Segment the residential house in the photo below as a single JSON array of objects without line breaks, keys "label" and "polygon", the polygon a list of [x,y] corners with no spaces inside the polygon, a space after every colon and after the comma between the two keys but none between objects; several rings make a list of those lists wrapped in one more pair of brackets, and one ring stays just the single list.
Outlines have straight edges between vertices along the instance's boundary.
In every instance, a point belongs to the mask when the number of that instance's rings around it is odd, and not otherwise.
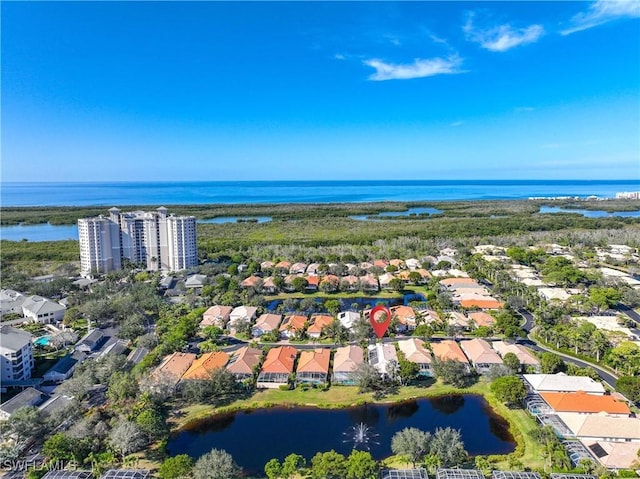
[{"label": "residential house", "polygon": [[270,269],[274,268],[275,264],[274,262],[270,261],[264,261],[260,263],[260,267],[263,272]]},{"label": "residential house", "polygon": [[245,288],[252,288],[256,290],[261,290],[263,285],[263,280],[262,278],[258,276],[253,275],[246,278],[240,283],[240,287]]},{"label": "residential house", "polygon": [[291,263],[283,260],[283,261],[278,262],[274,267],[277,273],[281,275],[287,274],[289,271],[291,267]]},{"label": "residential house", "polygon": [[418,364],[419,368],[419,375],[422,376],[429,377],[434,375],[432,365],[432,358],[431,353],[425,346],[425,342],[417,338],[412,338],[404,340],[398,341],[398,346],[404,355],[407,361],[408,361]]},{"label": "residential house", "polygon": [[369,272],[368,271],[375,266],[371,263],[369,262],[363,262],[358,265],[358,266],[360,270]]},{"label": "residential house", "polygon": [[340,278],[336,275],[328,274],[323,277],[320,283],[322,290],[328,292],[333,292],[338,291],[340,282]]},{"label": "residential house", "polygon": [[354,345],[348,345],[337,349],[334,356],[333,369],[332,384],[353,385],[356,383],[356,372],[358,368],[364,361],[364,353],[361,347]]},{"label": "residential house", "polygon": [[390,368],[394,368],[397,372],[398,364],[398,359],[396,350],[393,344],[387,343],[377,343],[368,346],[369,358],[369,363],[383,376],[387,376]]},{"label": "residential house", "polygon": [[400,305],[389,308],[391,312],[393,318],[397,319],[398,324],[397,328],[397,332],[402,332],[411,331],[416,328],[416,314],[412,307],[408,306]]},{"label": "residential house", "polygon": [[340,290],[350,292],[357,291],[360,286],[360,282],[359,278],[353,275],[349,275],[342,277],[339,284]]},{"label": "residential house", "polygon": [[304,274],[307,268],[306,264],[301,262],[297,262],[292,265],[289,269],[289,273],[294,274]]},{"label": "residential house", "polygon": [[442,320],[437,312],[433,310],[427,309],[420,309],[419,312],[425,324],[437,323],[441,323],[443,321]]},{"label": "residential house", "polygon": [[504,359],[504,355],[510,352],[514,353],[520,362],[522,370],[533,369],[539,372],[540,368],[540,361],[529,349],[521,345],[508,343],[501,341],[495,341],[490,344]]},{"label": "residential house", "polygon": [[233,374],[238,381],[242,381],[253,377],[255,368],[259,365],[262,357],[262,352],[260,349],[249,347],[243,347],[234,352],[229,361],[226,367],[227,371]]},{"label": "residential house", "polygon": [[318,267],[321,265],[318,263],[312,263],[307,266],[306,270],[306,274],[310,276],[317,276],[318,274]]},{"label": "residential house", "polygon": [[373,261],[373,266],[380,268],[384,270],[389,265],[389,261],[388,261],[384,259],[377,259]]},{"label": "residential house", "polygon": [[86,355],[84,352],[76,351],[74,353],[68,354],[57,361],[43,376],[44,381],[49,382],[54,382],[56,383],[61,382],[71,377],[77,365],[84,361],[86,359]]},{"label": "residential house", "polygon": [[22,305],[27,298],[21,293],[14,290],[8,289],[2,289],[0,292],[0,315],[6,315],[4,314],[14,313],[22,315]]},{"label": "residential house", "polygon": [[550,287],[542,287],[538,289],[538,293],[541,297],[547,301],[554,301],[564,302],[569,299],[572,295],[564,288]]},{"label": "residential house", "polygon": [[294,292],[295,290],[294,284],[293,282],[295,278],[302,277],[299,275],[293,275],[289,274],[284,277],[284,288],[283,286],[284,291],[289,292]]},{"label": "residential house", "polygon": [[484,310],[488,310],[501,309],[505,306],[503,303],[491,297],[487,297],[483,298],[471,298],[461,299],[459,304],[464,308],[476,308]]},{"label": "residential house", "polygon": [[465,277],[454,277],[450,278],[446,278],[438,282],[443,287],[449,290],[454,290],[460,288],[476,287],[481,288],[482,286],[478,284],[476,280],[471,278]]},{"label": "residential house", "polygon": [[249,325],[255,318],[257,314],[257,307],[247,306],[244,305],[234,308],[230,314],[229,319],[228,328],[233,335],[244,325]]},{"label": "residential house", "polygon": [[372,292],[375,291],[379,291],[378,281],[375,276],[371,275],[370,273],[359,278],[360,287],[364,291]]},{"label": "residential house", "polygon": [[279,291],[276,285],[272,276],[268,276],[270,277],[265,278],[262,285],[261,292],[267,294],[275,294]]},{"label": "residential house", "polygon": [[105,337],[103,332],[99,329],[95,328],[86,335],[78,341],[79,342],[75,345],[75,349],[82,352],[89,353],[93,352],[101,344]]},{"label": "residential house", "polygon": [[0,327],[0,381],[4,386],[7,382],[16,381],[24,381],[31,378],[31,372],[34,367],[34,360],[32,348],[32,343],[33,337],[29,332],[6,325]]},{"label": "residential house", "polygon": [[165,381],[176,386],[182,376],[189,368],[196,359],[196,355],[192,353],[174,352],[174,353],[164,358],[160,365],[156,368],[152,374],[156,379]]},{"label": "residential house", "polygon": [[165,276],[159,283],[159,287],[163,290],[168,290],[174,288],[176,284],[176,280],[177,279],[172,276]]},{"label": "residential house", "polygon": [[583,391],[589,394],[596,394],[601,395],[605,394],[605,390],[601,383],[593,380],[594,379],[584,376],[570,376],[563,373],[555,374],[524,374],[523,377],[528,388],[536,393],[551,392],[572,392]]},{"label": "residential house", "polygon": [[194,291],[196,294],[200,294],[201,290],[207,283],[207,276],[200,274],[195,274],[190,276],[186,279],[184,284],[186,289]]},{"label": "residential house", "polygon": [[307,316],[293,314],[285,316],[285,317],[282,323],[279,328],[281,338],[289,339],[300,336],[304,331],[307,321]]},{"label": "residential house", "polygon": [[447,323],[450,325],[455,327],[459,329],[469,329],[470,321],[464,313],[453,311],[448,313]]},{"label": "residential house", "polygon": [[278,314],[265,313],[258,317],[255,324],[252,328],[252,337],[259,337],[276,329],[277,329],[282,319],[282,315]]},{"label": "residential house", "polygon": [[385,289],[391,289],[391,280],[396,279],[394,275],[390,273],[385,273],[381,275],[380,275],[378,279],[380,287],[380,288]]},{"label": "residential house", "polygon": [[422,266],[421,262],[418,259],[414,258],[410,258],[405,260],[406,265],[409,270],[413,270],[421,268]]},{"label": "residential house", "polygon": [[64,317],[66,310],[65,306],[40,296],[35,295],[26,298],[22,304],[22,313],[25,318],[29,318],[33,321],[45,324],[50,324],[60,322]]},{"label": "residential house", "polygon": [[318,339],[321,335],[324,328],[325,328],[334,322],[335,318],[332,316],[320,314],[313,314],[311,317],[309,326],[307,329],[307,334],[310,338],[314,338]]},{"label": "residential house", "polygon": [[590,414],[605,413],[612,416],[628,417],[631,413],[630,409],[624,401],[618,400],[612,395],[603,395],[589,394],[583,391],[570,392],[572,393],[560,392],[543,392],[539,394],[555,413],[562,413]]},{"label": "residential house", "polygon": [[640,418],[634,417],[628,417],[612,416],[605,413],[587,414],[561,413],[556,414],[569,429],[575,437],[588,441],[597,441],[630,442],[635,443],[637,448],[640,448]]},{"label": "residential house", "polygon": [[460,346],[477,372],[480,374],[486,374],[491,370],[492,366],[501,365],[503,364],[502,358],[491,347],[489,343],[483,339],[475,338],[474,339],[461,341]]},{"label": "residential house", "polygon": [[434,356],[440,361],[445,361],[450,360],[462,363],[468,372],[470,372],[470,365],[464,353],[457,342],[452,340],[442,340],[444,341],[430,343]]},{"label": "residential house", "polygon": [[360,320],[360,314],[356,312],[352,311],[344,311],[338,313],[337,318],[340,323],[347,329],[351,329],[355,321]]},{"label": "residential house", "polygon": [[638,443],[633,442],[595,441],[583,440],[581,442],[597,459],[604,467],[610,470],[632,469],[637,462]]},{"label": "residential house", "polygon": [[14,412],[23,407],[30,406],[37,407],[49,397],[40,391],[37,390],[32,387],[28,387],[12,398],[0,405],[0,420],[8,420]]},{"label": "residential house", "polygon": [[200,327],[203,328],[209,326],[215,326],[221,328],[225,328],[230,318],[230,315],[233,309],[231,306],[214,305],[209,308],[204,312],[202,321],[200,323]]},{"label": "residential house", "polygon": [[407,268],[405,261],[404,261],[400,259],[393,259],[389,261],[389,264],[396,267],[398,270],[402,270]]},{"label": "residential house", "polygon": [[476,327],[487,327],[491,328],[495,323],[495,318],[489,314],[485,312],[473,312],[468,314],[470,320],[474,323]]},{"label": "residential house", "polygon": [[229,359],[229,355],[225,352],[219,351],[204,353],[199,358],[195,359],[191,365],[183,375],[182,374],[181,380],[205,380],[210,379],[215,370],[224,368]]},{"label": "residential house", "polygon": [[289,384],[290,375],[294,372],[294,366],[297,355],[297,351],[294,347],[288,346],[284,346],[270,349],[258,376],[256,387],[260,388],[279,388],[279,386]]},{"label": "residential house", "polygon": [[330,359],[331,353],[329,349],[323,348],[318,348],[314,350],[305,350],[301,352],[296,371],[296,383],[319,384],[325,384],[328,379]]},{"label": "residential house", "polygon": [[319,286],[320,281],[320,277],[316,276],[308,276],[305,278],[307,281],[307,286],[305,287],[305,291],[310,292],[312,293],[317,291]]}]

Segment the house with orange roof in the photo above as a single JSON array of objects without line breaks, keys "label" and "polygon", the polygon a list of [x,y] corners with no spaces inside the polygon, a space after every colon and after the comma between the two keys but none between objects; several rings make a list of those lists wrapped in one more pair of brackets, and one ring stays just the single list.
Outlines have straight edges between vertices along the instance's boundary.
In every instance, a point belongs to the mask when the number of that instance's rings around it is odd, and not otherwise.
[{"label": "house with orange roof", "polygon": [[410,338],[410,339],[398,341],[398,346],[404,355],[407,361],[415,363],[419,366],[419,375],[427,377],[433,376],[432,359],[431,353],[425,346],[425,342],[417,338]]},{"label": "house with orange roof", "polygon": [[307,285],[305,289],[306,291],[313,292],[317,292],[320,281],[320,278],[317,276],[306,276],[305,278],[307,281]]},{"label": "house with orange roof", "polygon": [[252,337],[261,337],[263,334],[268,333],[278,328],[279,325],[282,319],[282,315],[278,314],[266,313],[258,317],[255,324],[251,329]]},{"label": "house with orange roof", "polygon": [[539,394],[555,413],[562,413],[592,414],[605,413],[611,416],[616,416],[627,417],[632,413],[625,402],[616,399],[610,395],[599,395],[589,394],[583,391],[575,392],[543,392]]},{"label": "house with orange roof", "polygon": [[262,293],[270,294],[274,294],[277,293],[278,289],[274,282],[274,278],[272,276],[268,276],[270,277],[265,278],[262,285],[261,290]]},{"label": "house with orange roof", "polygon": [[229,359],[229,355],[225,352],[219,351],[201,354],[200,358],[195,359],[187,371],[182,376],[181,380],[205,380],[210,379],[215,370],[224,368]]},{"label": "house with orange roof", "polygon": [[297,355],[297,349],[290,346],[282,346],[269,350],[258,377],[256,387],[261,388],[279,388],[280,385],[288,385],[290,376],[294,371],[294,366]]},{"label": "house with orange roof", "polygon": [[359,278],[353,275],[348,275],[341,278],[339,285],[340,290],[345,291],[357,291],[359,288]]},{"label": "house with orange roof", "polygon": [[332,380],[332,384],[353,385],[356,383],[356,371],[364,362],[364,353],[361,347],[354,345],[348,345],[337,349],[334,355],[333,371]]},{"label": "house with orange roof", "polygon": [[196,355],[192,353],[175,352],[164,358],[160,365],[156,368],[152,374],[155,378],[165,380],[174,384],[174,386],[178,383],[183,374],[187,371],[196,358]]},{"label": "house with orange roof", "polygon": [[285,317],[282,323],[279,328],[280,336],[286,339],[290,339],[294,337],[299,337],[303,333],[306,326],[307,320],[307,316],[292,314]]},{"label": "house with orange roof", "polygon": [[323,291],[331,292],[335,292],[339,289],[340,279],[337,275],[328,274],[323,277],[320,283],[321,287]]},{"label": "house with orange roof", "polygon": [[291,267],[291,263],[288,261],[283,260],[275,264],[274,269],[275,269],[277,273],[281,274],[281,275],[289,273],[289,271]]},{"label": "house with orange roof", "polygon": [[473,312],[468,314],[469,317],[474,324],[478,327],[493,327],[496,321],[494,317],[489,314],[485,312],[479,311],[481,312]]},{"label": "house with orange roof", "polygon": [[497,309],[501,309],[505,306],[503,303],[493,298],[488,297],[485,299],[465,299],[460,301],[460,305],[464,308],[475,308],[487,310]]},{"label": "house with orange roof", "polygon": [[408,306],[400,305],[389,308],[392,314],[392,318],[396,318],[398,322],[397,332],[402,332],[411,331],[416,328],[416,314],[412,307]]},{"label": "house with orange roof", "polygon": [[230,315],[233,309],[231,306],[215,305],[207,309],[203,314],[203,318],[200,323],[200,327],[203,328],[209,326],[214,326],[222,328],[225,328],[228,321],[229,321]]},{"label": "house with orange roof", "polygon": [[320,314],[312,314],[309,327],[307,329],[307,335],[311,338],[320,338],[323,329],[332,324],[335,319],[333,316]]},{"label": "house with orange roof", "polygon": [[489,372],[493,366],[502,365],[503,363],[502,359],[490,345],[487,341],[479,338],[473,338],[475,339],[461,341],[460,346],[475,369],[480,374],[485,374]]},{"label": "house with orange roof", "polygon": [[331,354],[330,350],[326,348],[320,348],[313,350],[305,350],[301,352],[296,371],[296,383],[319,384],[323,384],[327,382],[329,371],[330,358]]},{"label": "house with orange roof", "polygon": [[274,268],[275,264],[274,262],[270,261],[264,261],[260,263],[261,270],[264,271],[269,269]]},{"label": "house with orange roof", "polygon": [[400,259],[393,259],[389,261],[389,264],[394,266],[399,269],[406,269],[406,265],[404,260]]},{"label": "house with orange roof", "polygon": [[234,375],[237,381],[242,381],[253,377],[255,370],[260,363],[263,353],[260,349],[249,347],[243,347],[233,353],[226,367],[227,370]]},{"label": "house with orange roof", "polygon": [[447,361],[449,360],[458,362],[464,364],[468,372],[470,372],[470,366],[467,358],[457,342],[452,340],[442,340],[444,341],[430,343],[434,356],[440,361]]},{"label": "house with orange roof", "polygon": [[389,261],[388,261],[384,259],[377,259],[373,261],[373,266],[375,266],[384,269],[389,265]]},{"label": "house with orange roof", "polygon": [[252,275],[243,280],[239,285],[243,288],[248,288],[261,289],[263,282],[262,278],[258,276],[254,276]]},{"label": "house with orange roof", "polygon": [[379,286],[377,278],[371,274],[367,274],[359,278],[360,287],[361,287],[363,291],[379,291]]},{"label": "house with orange roof", "polygon": [[460,287],[469,287],[469,285],[475,285],[480,286],[475,279],[466,277],[453,277],[451,278],[447,278],[439,281],[439,284],[449,289],[456,289]]}]

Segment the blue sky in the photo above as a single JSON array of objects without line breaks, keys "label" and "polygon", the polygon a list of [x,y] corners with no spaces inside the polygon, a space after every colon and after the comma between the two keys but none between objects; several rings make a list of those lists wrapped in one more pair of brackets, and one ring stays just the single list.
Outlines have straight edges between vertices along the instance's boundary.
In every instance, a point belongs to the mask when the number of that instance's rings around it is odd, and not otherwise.
[{"label": "blue sky", "polygon": [[2,181],[361,179],[640,179],[640,1],[599,1],[591,2],[205,2],[183,3],[159,2],[2,2]]}]

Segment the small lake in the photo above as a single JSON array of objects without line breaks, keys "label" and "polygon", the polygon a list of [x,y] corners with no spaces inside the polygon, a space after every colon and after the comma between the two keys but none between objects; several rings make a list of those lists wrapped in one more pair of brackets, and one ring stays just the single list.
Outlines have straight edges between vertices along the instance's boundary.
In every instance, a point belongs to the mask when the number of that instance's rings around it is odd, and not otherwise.
[{"label": "small lake", "polygon": [[351,219],[362,221],[368,221],[382,219],[386,217],[403,217],[416,216],[416,219],[425,219],[429,217],[424,215],[432,215],[441,213],[444,211],[429,207],[417,207],[415,208],[410,208],[406,211],[394,212],[382,212],[375,215],[362,215],[350,216]]},{"label": "small lake", "polygon": [[633,211],[609,212],[602,210],[567,209],[558,207],[541,206],[539,213],[558,213],[579,214],[585,217],[591,218],[612,217],[640,217],[640,211]]},{"label": "small lake", "polygon": [[225,414],[200,423],[171,437],[168,443],[169,455],[188,454],[195,459],[213,448],[222,448],[231,454],[237,463],[249,473],[262,473],[265,463],[273,457],[281,461],[290,453],[302,454],[308,461],[318,452],[324,452],[332,449],[347,456],[354,447],[352,428],[362,422],[371,428],[369,447],[373,457],[378,460],[392,455],[390,444],[393,435],[403,428],[413,427],[432,432],[438,427],[450,427],[460,429],[466,450],[472,455],[503,454],[512,452],[516,447],[508,429],[508,423],[493,412],[482,396],[471,395],[452,395],[442,397],[416,400],[390,405],[368,405],[359,407],[333,410],[310,408],[274,408]]},{"label": "small lake", "polygon": [[[25,239],[32,242],[72,240],[78,240],[78,229],[77,224],[69,225],[52,225],[47,222],[42,224],[25,224],[6,226],[0,226],[0,239],[12,241],[21,241]],[[220,217],[203,220],[197,220],[197,223],[208,224],[217,224],[247,222],[263,223],[272,221],[272,217]]]}]

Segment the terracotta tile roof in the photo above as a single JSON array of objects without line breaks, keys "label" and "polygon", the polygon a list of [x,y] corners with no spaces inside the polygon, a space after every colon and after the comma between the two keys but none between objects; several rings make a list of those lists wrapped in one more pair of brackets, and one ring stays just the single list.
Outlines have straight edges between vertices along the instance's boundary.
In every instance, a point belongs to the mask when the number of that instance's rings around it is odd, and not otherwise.
[{"label": "terracotta tile roof", "polygon": [[294,347],[288,346],[284,346],[270,349],[261,370],[265,373],[292,373],[293,371],[295,359],[297,355],[297,351]]},{"label": "terracotta tile roof", "polygon": [[280,323],[282,319],[282,315],[277,314],[265,313],[258,317],[254,326],[254,327],[259,328],[264,331],[270,331],[276,329]]},{"label": "terracotta tile roof", "polygon": [[479,338],[475,338],[471,340],[460,341],[460,346],[466,354],[470,361],[474,364],[503,364],[502,358],[501,358],[490,345],[487,341]]},{"label": "terracotta tile roof", "polygon": [[291,265],[290,270],[291,273],[304,273],[307,267],[307,263],[298,262]]},{"label": "terracotta tile roof", "polygon": [[333,316],[319,314],[315,314],[311,316],[310,322],[311,323],[307,330],[307,334],[319,334],[323,331],[321,330],[335,321]]},{"label": "terracotta tile roof", "polygon": [[207,309],[203,314],[203,319],[200,323],[201,327],[212,325],[224,325],[229,319],[230,314],[233,308],[229,306],[215,305]]},{"label": "terracotta tile roof", "polygon": [[289,270],[291,266],[291,263],[287,261],[279,261],[275,266],[275,268],[281,268]]},{"label": "terracotta tile roof", "polygon": [[389,265],[389,262],[386,260],[382,259],[378,259],[373,261],[373,265],[384,269],[385,268]]},{"label": "terracotta tile roof", "polygon": [[502,341],[495,341],[490,344],[503,358],[505,354],[510,352],[514,353],[517,357],[521,364],[526,365],[530,365],[537,366],[541,363],[533,354],[530,350],[523,346],[518,344],[509,344]]},{"label": "terracotta tile roof", "polygon": [[452,360],[468,364],[468,361],[464,353],[456,341],[449,340],[445,340],[438,342],[433,342],[431,346],[435,357],[442,361],[447,360]]},{"label": "terracotta tile roof", "polygon": [[260,277],[256,276],[249,276],[240,283],[240,286],[245,287],[254,287],[259,284],[262,280]]},{"label": "terracotta tile roof", "polygon": [[262,351],[258,349],[249,347],[244,347],[236,351],[226,369],[230,372],[236,374],[249,374],[253,372],[253,368],[258,365],[262,356]]},{"label": "terracotta tile roof", "polygon": [[182,379],[188,380],[199,379],[209,379],[214,370],[222,368],[226,365],[229,359],[229,355],[227,353],[220,351],[202,354],[202,356],[194,361],[186,372],[182,375]]},{"label": "terracotta tile roof", "polygon": [[487,313],[483,312],[473,312],[468,315],[471,320],[479,327],[481,326],[485,326],[489,327],[495,324],[496,319]]},{"label": "terracotta tile roof", "polygon": [[263,284],[263,288],[276,288],[275,284],[274,283],[274,279],[272,276],[268,276],[270,277],[265,278]]},{"label": "terracotta tile roof", "polygon": [[301,351],[299,362],[298,361],[297,373],[308,372],[315,372],[328,373],[330,360],[330,349],[316,349],[312,351],[307,350]]},{"label": "terracotta tile roof", "polygon": [[275,263],[271,261],[265,261],[261,263],[260,262],[261,269],[267,269],[271,268],[275,266]]},{"label": "terracotta tile roof", "polygon": [[543,392],[539,395],[557,412],[573,412],[592,413],[605,412],[611,414],[630,414],[630,410],[624,402],[616,401],[612,396],[606,395],[596,395],[588,394],[582,390],[574,393],[550,392]]},{"label": "terracotta tile roof", "polygon": [[389,263],[394,266],[399,267],[397,268],[402,268],[406,267],[404,260],[398,259],[391,259]]},{"label": "terracotta tile roof", "polygon": [[334,364],[333,368],[334,372],[351,372],[357,369],[358,366],[364,363],[364,354],[361,347],[354,345],[349,345],[337,349],[334,356]]},{"label": "terracotta tile roof", "polygon": [[326,282],[335,283],[336,285],[339,283],[340,279],[338,276],[330,274],[328,274],[323,277],[321,282],[323,283]]},{"label": "terracotta tile roof", "polygon": [[356,284],[359,280],[359,278],[353,275],[347,275],[340,280],[343,281],[344,281],[351,285]]},{"label": "terracotta tile roof", "polygon": [[319,282],[319,277],[317,276],[308,276],[304,278],[308,281],[308,285],[311,285],[318,286]]},{"label": "terracotta tile roof", "polygon": [[161,364],[154,370],[154,375],[170,375],[177,379],[179,379],[189,368],[196,358],[196,354],[188,353],[176,352],[166,357],[165,357]]},{"label": "terracotta tile roof", "polygon": [[476,280],[472,278],[461,278],[457,277],[455,278],[447,278],[440,281],[439,280],[439,284],[446,286],[452,286],[456,284],[468,284],[466,285],[473,284],[478,284]]},{"label": "terracotta tile roof", "polygon": [[494,299],[469,299],[460,301],[460,305],[463,307],[477,307],[483,309],[499,309],[503,308],[503,303],[500,302]]},{"label": "terracotta tile roof", "polygon": [[405,356],[408,361],[420,364],[430,364],[432,360],[431,354],[428,349],[424,347],[424,341],[416,338],[412,338],[406,340],[398,341],[398,346]]},{"label": "terracotta tile roof", "polygon": [[416,316],[415,312],[412,307],[406,306],[397,306],[390,308],[392,315],[397,317],[398,321],[402,324],[406,325],[408,323],[415,324],[415,320]]},{"label": "terracotta tile roof", "polygon": [[307,320],[307,316],[297,315],[289,315],[284,318],[284,320],[280,326],[279,331],[284,331],[288,330],[293,331],[299,331],[303,329]]}]

